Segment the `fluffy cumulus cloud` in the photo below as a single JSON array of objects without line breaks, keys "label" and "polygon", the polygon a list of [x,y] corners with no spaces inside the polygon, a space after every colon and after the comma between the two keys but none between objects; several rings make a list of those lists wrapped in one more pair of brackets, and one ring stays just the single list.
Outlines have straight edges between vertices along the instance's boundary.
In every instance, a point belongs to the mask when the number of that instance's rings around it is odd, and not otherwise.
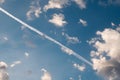
[{"label": "fluffy cumulus cloud", "polygon": [[86,68],[85,65],[80,65],[76,63],[74,63],[73,66],[74,68],[78,69],[78,70],[83,72],[85,69]]},{"label": "fluffy cumulus cloud", "polygon": [[97,71],[97,73],[101,75],[102,76],[104,76],[105,80],[107,79],[108,80],[120,80],[120,33],[119,31],[115,29],[116,30],[112,29],[105,29],[105,30],[101,32],[99,31],[95,34],[99,35],[100,39],[95,41],[94,40],[94,45],[93,45],[95,48],[95,50],[91,51],[91,55],[93,64],[93,69]]},{"label": "fluffy cumulus cloud", "polygon": [[85,9],[86,7],[86,0],[73,0],[80,8],[81,9]]},{"label": "fluffy cumulus cloud", "polygon": [[53,14],[52,19],[49,20],[49,22],[54,24],[55,25],[59,27],[62,27],[66,24],[68,23],[63,19],[65,18],[63,14],[55,14],[57,13]]},{"label": "fluffy cumulus cloud", "polygon": [[82,19],[80,19],[79,22],[81,24],[84,26],[87,26],[87,21],[86,21]]},{"label": "fluffy cumulus cloud", "polygon": [[99,5],[104,6],[110,6],[111,5],[120,6],[120,0],[99,0]]},{"label": "fluffy cumulus cloud", "polygon": [[63,33],[62,32],[63,37],[64,35],[67,41],[67,43],[75,44],[80,43],[80,39],[79,41],[78,37],[72,37],[67,34]]},{"label": "fluffy cumulus cloud", "polygon": [[0,80],[8,80],[9,78],[7,71],[7,64],[4,62],[0,61]]},{"label": "fluffy cumulus cloud", "polygon": [[41,69],[41,70],[43,73],[42,77],[41,75],[41,80],[52,80],[51,74],[45,69]]},{"label": "fluffy cumulus cloud", "polygon": [[42,13],[40,5],[39,0],[36,0],[32,2],[30,6],[30,8],[26,14],[28,20],[33,20],[35,18],[39,18],[40,14],[41,13]]},{"label": "fluffy cumulus cloud", "polygon": [[0,0],[0,4],[3,4],[5,1],[6,0]]},{"label": "fluffy cumulus cloud", "polygon": [[10,66],[10,67],[14,67],[19,64],[21,64],[21,61],[17,61],[13,62]]},{"label": "fluffy cumulus cloud", "polygon": [[44,6],[44,11],[46,11],[50,9],[55,9],[53,8],[59,9],[63,8],[67,3],[68,5],[69,0],[49,0],[47,5]]}]

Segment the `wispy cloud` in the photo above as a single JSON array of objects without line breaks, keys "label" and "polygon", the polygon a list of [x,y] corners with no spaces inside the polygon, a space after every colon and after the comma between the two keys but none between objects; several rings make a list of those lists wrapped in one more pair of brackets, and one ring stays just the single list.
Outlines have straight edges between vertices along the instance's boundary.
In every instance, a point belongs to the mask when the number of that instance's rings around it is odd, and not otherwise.
[{"label": "wispy cloud", "polygon": [[86,68],[85,65],[80,65],[76,63],[74,63],[73,66],[74,68],[78,69],[78,70],[83,72]]},{"label": "wispy cloud", "polygon": [[55,14],[57,13],[53,14],[52,19],[49,20],[49,22],[54,24],[55,25],[59,27],[62,27],[66,24],[68,23],[63,19],[65,18],[63,14]]},{"label": "wispy cloud", "polygon": [[69,0],[49,0],[47,5],[44,6],[44,11],[46,11],[50,9],[55,9],[53,8],[59,9],[63,8],[67,3],[68,5]]},{"label": "wispy cloud", "polygon": [[71,0],[73,1],[78,5],[80,9],[85,9],[86,7],[86,0]]},{"label": "wispy cloud", "polygon": [[87,26],[87,21],[86,21],[82,19],[80,19],[79,22],[80,23],[84,26]]},{"label": "wispy cloud", "polygon": [[3,4],[5,1],[6,0],[0,0],[0,4]]},{"label": "wispy cloud", "polygon": [[61,43],[54,39],[45,34],[31,26],[27,24],[21,20],[11,14],[2,8],[0,6],[0,11],[2,11],[2,12],[16,21],[25,26],[29,29],[43,37],[48,40],[58,45],[58,46],[66,48],[73,51],[72,55],[79,59],[80,60],[84,61],[86,63],[91,66],[92,66],[92,63],[78,54],[78,53],[75,52],[71,49],[67,47]]},{"label": "wispy cloud", "polygon": [[41,70],[43,73],[42,77],[41,75],[41,80],[52,80],[51,74],[45,69],[41,69]]},{"label": "wispy cloud", "polygon": [[0,80],[8,80],[9,78],[9,76],[7,70],[8,65],[4,62],[2,61],[0,61]]},{"label": "wispy cloud", "polygon": [[120,42],[120,32],[116,31],[118,30],[110,29],[105,29],[105,30],[101,32],[99,31],[98,30],[97,35],[99,35],[101,39],[102,40],[99,40],[95,41],[94,45],[92,46],[94,46],[96,50],[92,51],[91,50],[91,54],[93,65],[93,69],[97,71],[97,73],[103,76],[104,76],[105,80],[107,79],[108,80],[119,80],[120,78],[120,66],[119,68],[120,64],[120,44],[119,46]]},{"label": "wispy cloud", "polygon": [[62,35],[65,36],[65,37],[67,41],[67,43],[75,44],[80,43],[80,39],[79,41],[78,37],[72,37],[67,34],[63,32],[62,31]]},{"label": "wispy cloud", "polygon": [[116,6],[120,6],[120,0],[99,0],[99,3],[98,1],[99,5],[104,6],[108,6],[112,5]]},{"label": "wispy cloud", "polygon": [[23,63],[20,61],[16,61],[14,62],[9,66],[11,67],[15,67],[17,65]]},{"label": "wispy cloud", "polygon": [[27,52],[25,52],[25,56],[28,57],[29,57],[29,53]]},{"label": "wispy cloud", "polygon": [[4,44],[4,43],[8,42],[9,38],[8,39],[8,35],[4,34],[0,34],[0,44]]},{"label": "wispy cloud", "polygon": [[39,0],[35,0],[34,2],[33,0],[30,6],[30,9],[29,10],[26,14],[28,20],[33,20],[35,18],[39,18],[40,14],[41,13],[42,13],[40,5]]}]

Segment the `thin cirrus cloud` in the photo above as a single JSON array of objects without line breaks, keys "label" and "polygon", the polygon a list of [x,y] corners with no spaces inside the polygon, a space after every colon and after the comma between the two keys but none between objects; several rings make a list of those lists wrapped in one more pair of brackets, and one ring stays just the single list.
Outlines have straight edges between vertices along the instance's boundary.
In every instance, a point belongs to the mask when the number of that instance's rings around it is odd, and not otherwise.
[{"label": "thin cirrus cloud", "polygon": [[14,62],[9,66],[11,67],[15,67],[17,65],[23,63],[20,61],[16,61]]},{"label": "thin cirrus cloud", "polygon": [[101,32],[99,31],[97,31],[97,35],[99,35],[101,40],[98,40],[94,42],[93,46],[94,46],[96,50],[91,51],[91,55],[93,64],[93,69],[97,71],[98,74],[102,75],[105,79],[110,80],[119,80],[120,78],[120,44],[119,46],[120,42],[120,32],[115,29],[105,29],[105,30]]},{"label": "thin cirrus cloud", "polygon": [[87,21],[83,20],[84,19],[79,19],[79,22],[77,22],[83,25],[83,26],[87,26]]},{"label": "thin cirrus cloud", "polygon": [[68,5],[69,0],[49,0],[47,5],[45,5],[43,9],[45,10],[43,11],[46,11],[50,9],[59,9],[63,8],[67,3]]},{"label": "thin cirrus cloud", "polygon": [[41,77],[41,80],[52,80],[52,76],[51,75],[47,70],[43,68],[43,69],[40,70],[44,73],[43,74]]},{"label": "thin cirrus cloud", "polygon": [[78,5],[80,9],[85,9],[86,7],[86,0],[71,0],[73,1]]},{"label": "thin cirrus cloud", "polygon": [[39,18],[41,13],[42,13],[39,0],[35,0],[37,1],[33,1],[30,6],[30,8],[27,12],[27,14],[26,12],[27,20],[32,20],[36,18]]},{"label": "thin cirrus cloud", "polygon": [[2,61],[0,61],[0,80],[9,80],[9,76],[7,70],[8,65],[4,62]]},{"label": "thin cirrus cloud", "polygon": [[60,14],[56,14],[56,13],[52,15],[52,19],[51,19],[48,21],[58,27],[62,27],[66,24],[68,23],[63,19],[65,18],[63,14],[59,13]]},{"label": "thin cirrus cloud", "polygon": [[106,1],[102,0],[99,0],[98,4],[102,6],[109,6],[113,5],[116,6],[120,6],[120,0],[104,0]]}]

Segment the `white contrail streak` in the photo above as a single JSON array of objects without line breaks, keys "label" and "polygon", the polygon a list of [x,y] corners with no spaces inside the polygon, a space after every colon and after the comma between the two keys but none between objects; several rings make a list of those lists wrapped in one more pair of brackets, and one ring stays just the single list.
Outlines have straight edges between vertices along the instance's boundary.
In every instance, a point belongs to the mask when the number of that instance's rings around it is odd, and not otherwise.
[{"label": "white contrail streak", "polygon": [[72,51],[72,55],[79,59],[83,61],[89,65],[92,66],[92,63],[81,56],[69,48],[63,45],[63,44],[52,38],[38,30],[24,22],[11,14],[2,8],[0,6],[0,11],[2,11],[2,12],[16,21],[29,29],[43,37],[49,40],[50,41],[51,41],[56,44],[60,46],[60,47],[64,47],[65,48]]}]

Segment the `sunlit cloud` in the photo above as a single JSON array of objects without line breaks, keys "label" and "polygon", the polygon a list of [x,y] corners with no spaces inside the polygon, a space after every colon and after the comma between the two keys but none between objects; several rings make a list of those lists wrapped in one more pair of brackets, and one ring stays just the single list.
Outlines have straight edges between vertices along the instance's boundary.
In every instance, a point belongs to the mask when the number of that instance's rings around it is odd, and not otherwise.
[{"label": "sunlit cloud", "polygon": [[4,62],[2,61],[0,61],[0,80],[8,80],[9,78],[9,76],[7,70],[8,65]]},{"label": "sunlit cloud", "polygon": [[63,8],[67,3],[68,5],[69,0],[49,0],[47,5],[44,6],[44,11],[46,11],[50,9],[59,9]]},{"label": "sunlit cloud", "polygon": [[80,65],[76,63],[74,63],[73,66],[75,68],[82,72],[86,69],[85,65]]},{"label": "sunlit cloud", "polygon": [[43,73],[42,77],[41,75],[41,80],[52,80],[52,77],[50,73],[45,69],[41,69],[41,70]]},{"label": "sunlit cloud", "polygon": [[97,71],[97,73],[103,76],[104,76],[105,79],[110,80],[119,80],[120,78],[120,66],[119,68],[120,64],[120,44],[119,46],[120,42],[120,32],[116,31],[118,30],[110,29],[105,29],[105,30],[101,32],[99,31],[97,31],[97,35],[99,35],[101,39],[102,40],[99,40],[95,41],[94,45],[92,46],[94,46],[96,50],[91,51],[91,55],[93,64],[93,69]]},{"label": "sunlit cloud", "polygon": [[74,52],[70,49],[66,47],[61,47],[61,50],[67,54],[70,55],[72,55]]},{"label": "sunlit cloud", "polygon": [[66,24],[68,23],[63,19],[65,18],[63,14],[55,14],[57,13],[53,14],[52,19],[49,20],[49,22],[54,24],[54,25],[58,27],[62,27]]},{"label": "sunlit cloud", "polygon": [[32,2],[30,6],[30,8],[28,12],[26,14],[28,20],[33,20],[35,18],[39,18],[40,14],[42,13],[40,5],[39,0],[36,0]]}]

